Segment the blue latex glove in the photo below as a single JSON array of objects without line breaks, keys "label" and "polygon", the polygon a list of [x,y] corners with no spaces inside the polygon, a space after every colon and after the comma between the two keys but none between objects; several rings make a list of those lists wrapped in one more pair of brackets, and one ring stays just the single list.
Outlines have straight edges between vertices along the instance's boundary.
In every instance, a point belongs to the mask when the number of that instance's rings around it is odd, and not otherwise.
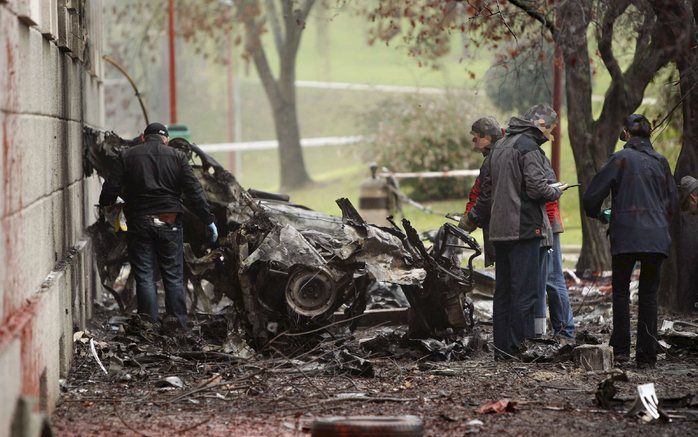
[{"label": "blue latex glove", "polygon": [[217,241],[218,237],[218,231],[216,226],[215,223],[212,222],[212,223],[208,225],[208,228],[211,232],[211,242],[214,243]]},{"label": "blue latex glove", "polygon": [[611,209],[609,208],[604,210],[603,210],[600,215],[600,220],[603,221],[601,222],[606,224],[610,223],[611,215]]}]

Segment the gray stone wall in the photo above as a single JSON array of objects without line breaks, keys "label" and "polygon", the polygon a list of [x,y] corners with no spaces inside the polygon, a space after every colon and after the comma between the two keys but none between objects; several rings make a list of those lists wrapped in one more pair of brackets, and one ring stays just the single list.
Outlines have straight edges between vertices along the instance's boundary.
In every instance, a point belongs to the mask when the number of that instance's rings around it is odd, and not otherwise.
[{"label": "gray stone wall", "polygon": [[104,128],[101,0],[0,0],[0,184],[0,377],[0,437],[8,435],[22,399],[34,400],[40,411],[49,415],[59,394],[58,379],[67,376],[71,358],[73,329],[82,328],[91,314],[91,305],[98,283],[85,230],[94,221],[99,185],[97,177],[85,178],[82,169],[82,127]]}]

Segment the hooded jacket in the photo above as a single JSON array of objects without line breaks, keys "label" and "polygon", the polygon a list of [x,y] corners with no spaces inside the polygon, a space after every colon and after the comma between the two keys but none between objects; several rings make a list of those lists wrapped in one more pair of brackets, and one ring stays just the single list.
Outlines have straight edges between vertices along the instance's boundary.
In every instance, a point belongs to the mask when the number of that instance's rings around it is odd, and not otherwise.
[{"label": "hooded jacket", "polygon": [[[484,160],[480,170],[480,176],[477,177],[468,195],[468,201],[466,205],[464,214],[468,214],[474,207],[479,197],[480,193],[481,177],[485,163]],[[484,259],[485,267],[488,267],[494,264],[495,260],[495,249],[490,239],[487,229],[483,228]],[[489,156],[490,149],[488,148],[483,154],[486,161],[488,154]]]},{"label": "hooded jacket", "polygon": [[486,158],[480,176],[480,194],[475,205],[469,213],[470,220],[489,231],[489,236],[492,241],[514,241],[538,238],[546,240],[543,244],[551,245],[552,241],[552,232],[546,209],[545,204],[558,199],[563,191],[549,185],[556,181],[551,177],[552,169],[540,146],[548,140],[532,122],[514,116],[510,121],[506,135],[494,145],[490,153]]},{"label": "hooded jacket", "polygon": [[604,201],[608,195],[612,195],[611,215],[609,231],[612,255],[628,253],[659,253],[668,255],[671,242],[669,227],[670,218],[677,210],[678,202],[676,185],[667,160],[655,150],[648,138],[631,137],[621,151],[614,153],[592,180],[583,197],[583,204],[586,215],[593,218],[598,218]]}]

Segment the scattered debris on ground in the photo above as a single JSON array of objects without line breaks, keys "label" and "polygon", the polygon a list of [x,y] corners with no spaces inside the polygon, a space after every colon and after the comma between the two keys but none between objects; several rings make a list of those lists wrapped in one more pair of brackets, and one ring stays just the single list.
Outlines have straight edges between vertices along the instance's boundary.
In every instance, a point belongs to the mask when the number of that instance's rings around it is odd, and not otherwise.
[{"label": "scattered debris on ground", "polygon": [[[154,436],[163,434],[196,435],[297,436],[309,432],[315,419],[338,416],[416,416],[422,420],[425,435],[459,435],[477,432],[488,434],[544,434],[561,430],[580,435],[658,433],[664,435],[688,435],[698,426],[698,355],[690,351],[671,348],[660,353],[656,369],[639,370],[632,364],[622,364],[609,371],[588,371],[570,359],[548,362],[494,362],[486,348],[451,361],[439,361],[444,357],[410,343],[408,326],[359,327],[354,331],[323,332],[320,341],[293,354],[273,349],[264,354],[256,353],[235,328],[228,315],[197,314],[192,334],[165,333],[162,326],[148,325],[136,318],[124,319],[109,303],[99,308],[90,330],[75,334],[76,355],[69,379],[61,383],[62,396],[52,421],[58,435],[103,435],[107,433],[137,434]],[[603,343],[609,341],[606,326],[583,318],[596,308],[582,303],[584,296],[573,290],[571,297],[580,325],[578,338]],[[654,382],[659,407],[671,421],[648,420],[645,413],[631,412],[638,395],[637,386]],[[484,404],[503,399],[516,403],[514,414],[480,414],[476,411]],[[470,336],[476,335],[483,348],[491,341],[491,327],[487,320],[476,318]],[[104,374],[90,352],[90,338],[108,373]],[[181,379],[182,388],[161,382],[170,376]],[[659,321],[679,319],[662,314]]]}]

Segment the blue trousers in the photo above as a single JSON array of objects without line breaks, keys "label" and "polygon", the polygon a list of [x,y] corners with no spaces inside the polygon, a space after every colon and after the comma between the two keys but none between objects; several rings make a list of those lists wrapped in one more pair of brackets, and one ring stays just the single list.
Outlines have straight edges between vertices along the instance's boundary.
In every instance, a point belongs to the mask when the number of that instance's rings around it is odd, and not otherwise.
[{"label": "blue trousers", "polygon": [[539,284],[535,313],[535,318],[546,318],[546,294],[553,334],[568,338],[575,338],[575,329],[572,310],[569,301],[569,296],[563,272],[560,239],[560,234],[554,234],[553,248],[541,252],[544,259],[541,265],[540,276],[541,280]]},{"label": "blue trousers", "polygon": [[536,301],[539,282],[539,273],[540,239],[531,239],[514,241],[494,241],[494,247],[497,255],[495,292],[493,302],[493,337],[495,349],[495,357],[514,353],[519,349],[524,339],[534,338],[534,306]]},{"label": "blue trousers", "polygon": [[138,312],[150,316],[155,322],[158,318],[158,310],[156,280],[156,270],[159,266],[159,269],[165,290],[166,313],[176,317],[182,327],[186,327],[187,319],[186,299],[183,280],[183,234],[181,220],[172,225],[166,224],[156,225],[152,218],[142,217],[128,218],[128,228],[127,237],[129,261],[135,278],[136,285]]},{"label": "blue trousers", "polygon": [[636,349],[636,359],[638,363],[655,363],[657,352],[657,292],[659,287],[661,267],[665,255],[657,253],[626,253],[612,256],[613,275],[612,279],[613,293],[613,329],[609,343],[613,348],[615,355],[629,355],[630,349],[631,337],[629,286],[633,270],[637,261],[641,263],[638,296],[638,315]]}]

